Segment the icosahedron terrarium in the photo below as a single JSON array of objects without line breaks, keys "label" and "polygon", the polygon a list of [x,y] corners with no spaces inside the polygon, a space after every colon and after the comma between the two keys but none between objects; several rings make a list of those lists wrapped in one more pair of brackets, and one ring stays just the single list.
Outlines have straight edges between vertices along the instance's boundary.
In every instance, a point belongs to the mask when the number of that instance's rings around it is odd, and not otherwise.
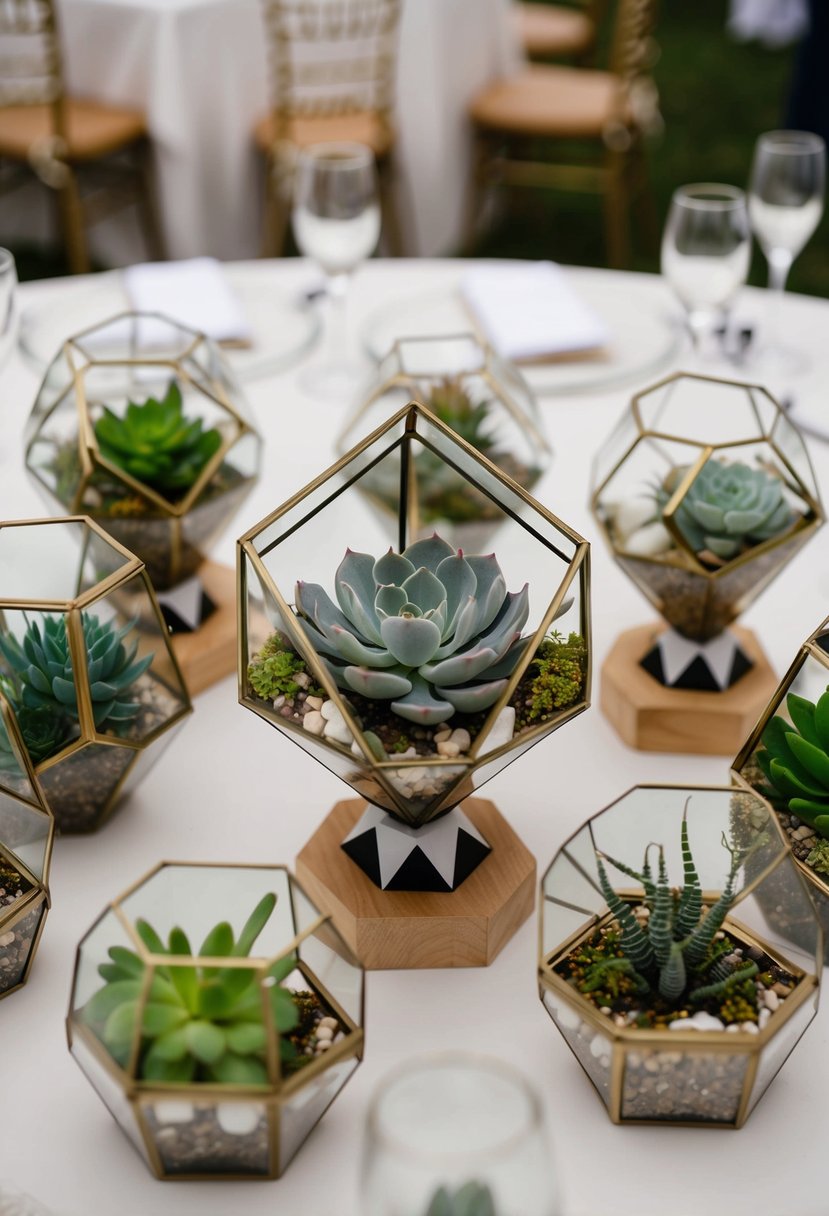
[{"label": "icosahedron terrarium", "polygon": [[[400,338],[381,363],[372,387],[349,421],[336,444],[341,454],[411,400],[423,403],[442,422],[525,489],[531,492],[549,465],[551,456],[533,393],[520,371],[471,333],[453,336]],[[457,471],[425,449],[420,451],[409,476],[414,488],[410,537],[425,538],[435,530],[449,542],[470,552],[480,552],[491,543],[495,529],[503,518],[496,505]],[[396,537],[400,468],[392,461],[384,461],[362,479],[361,488],[382,511],[388,521],[392,536]]]},{"label": "icosahedron terrarium", "polygon": [[[829,618],[806,640],[732,765],[737,780],[760,794],[770,804],[789,843],[796,863],[807,882],[825,933],[829,932]],[[768,909],[781,933],[795,941],[801,941],[802,933],[799,910],[777,899]]]},{"label": "icosahedron terrarium", "polygon": [[[586,822],[560,849],[542,881],[540,991],[543,1004],[596,1089],[614,1122],[667,1122],[722,1127],[741,1127],[816,1013],[822,962],[822,933],[807,886],[772,813],[755,794],[730,788],[637,786]],[[795,945],[765,913],[770,903],[784,901],[804,930]]]},{"label": "icosahedron terrarium", "polygon": [[163,1179],[274,1178],[281,1174],[358,1065],[363,1055],[363,970],[329,918],[321,914],[284,866],[163,863],[109,906],[82,939],[78,949],[67,1028],[71,1053],[150,1170]]},{"label": "icosahedron terrarium", "polygon": [[[240,540],[240,700],[337,774],[370,804],[351,819],[341,847],[375,884],[387,891],[453,892],[488,856],[491,843],[474,819],[476,798],[464,809],[459,805],[517,756],[587,707],[589,694],[588,544],[422,407],[411,404]],[[420,541],[411,537],[412,470],[423,451],[449,466],[489,499],[504,525],[500,552],[479,555],[457,550],[436,532]],[[387,461],[398,469],[398,545],[386,549],[376,520],[359,491],[363,480]],[[495,855],[489,880],[499,869]]]},{"label": "icosahedron terrarium", "polygon": [[[217,346],[204,335],[159,314],[126,313],[68,339],[47,370],[26,428],[26,466],[51,507],[57,505],[70,513],[86,513],[144,562],[156,590],[166,592],[198,574],[214,541],[252,489],[259,472],[261,440],[250,419],[243,396]],[[197,594],[190,609],[172,598],[170,625],[181,628],[194,627],[206,619],[210,606]]]},{"label": "icosahedron terrarium", "polygon": [[[804,439],[766,390],[757,386],[679,373],[635,396],[617,428],[599,452],[594,465],[592,509],[618,564],[666,620],[668,629],[643,628],[620,636],[603,673],[603,705],[629,744],[673,750],[733,751],[745,735],[745,726],[730,750],[727,744],[747,715],[751,723],[769,694],[773,676],[755,638],[746,631],[729,628],[823,523],[823,513]],[[665,722],[676,712],[675,732],[661,744],[641,723],[655,708]],[[719,694],[706,705],[656,693],[656,685],[675,693],[688,690]],[[683,747],[683,717],[688,736]]]},{"label": "icosahedron terrarium", "polygon": [[48,881],[54,830],[54,819],[44,799],[22,740],[15,716],[4,693],[0,690],[0,747],[3,760],[0,770],[0,999],[20,988],[28,978],[50,904]]},{"label": "icosahedron terrarium", "polygon": [[[61,832],[91,831],[98,827],[158,757],[192,707],[171,649],[168,634],[143,564],[86,517],[0,523],[0,687],[15,717],[17,730]],[[0,783],[8,779],[13,790],[19,778],[19,760],[14,748],[0,738]]]}]

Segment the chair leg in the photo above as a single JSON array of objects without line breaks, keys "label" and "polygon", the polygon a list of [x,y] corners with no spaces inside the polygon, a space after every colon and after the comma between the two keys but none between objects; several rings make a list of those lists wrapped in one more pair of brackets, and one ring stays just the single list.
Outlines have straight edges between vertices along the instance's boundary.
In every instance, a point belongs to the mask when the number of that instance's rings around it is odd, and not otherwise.
[{"label": "chair leg", "polygon": [[276,257],[281,256],[284,246],[287,229],[289,210],[289,191],[285,173],[269,155],[266,162],[265,173],[265,190],[262,246],[261,257]]},{"label": "chair leg", "polygon": [[491,148],[489,139],[481,131],[476,131],[473,136],[471,155],[470,173],[467,185],[462,232],[462,251],[467,254],[474,250],[485,189],[489,175]]},{"label": "chair leg", "polygon": [[154,169],[153,153],[151,143],[147,140],[138,147],[138,163],[140,178],[140,185],[138,195],[138,204],[141,223],[149,258],[153,260],[162,261],[167,259],[166,246],[160,221],[157,200],[157,184]]},{"label": "chair leg", "polygon": [[404,248],[398,202],[396,194],[396,176],[392,157],[385,157],[378,163],[378,173],[382,222],[382,234],[387,255],[393,257],[403,257]]},{"label": "chair leg", "polygon": [[630,259],[629,205],[627,175],[627,158],[625,154],[610,152],[606,161],[606,180],[604,199],[606,246],[609,266],[614,269],[624,269],[628,267]]},{"label": "chair leg", "polygon": [[633,148],[631,167],[633,205],[636,209],[637,220],[642,232],[648,253],[653,257],[658,256],[661,237],[660,223],[647,165],[647,161],[640,143]]},{"label": "chair leg", "polygon": [[58,201],[61,225],[68,263],[71,273],[77,274],[89,273],[90,266],[82,206],[76,173],[73,169],[67,166],[67,181],[58,191]]}]

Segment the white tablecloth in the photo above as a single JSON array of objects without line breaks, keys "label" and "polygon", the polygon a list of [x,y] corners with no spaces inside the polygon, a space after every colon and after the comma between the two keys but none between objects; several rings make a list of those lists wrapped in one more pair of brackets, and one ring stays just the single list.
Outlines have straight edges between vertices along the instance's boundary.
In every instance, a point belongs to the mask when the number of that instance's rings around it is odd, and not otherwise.
[{"label": "white tablecloth", "polygon": [[[252,141],[253,123],[269,106],[265,40],[259,0],[58,0],[68,84],[75,95],[144,109],[155,149],[161,218],[170,257],[181,258],[204,254],[230,259],[257,256],[261,241],[262,169]],[[508,13],[509,0],[404,0],[399,38],[396,116],[402,221],[408,253],[428,255],[450,251],[459,241],[470,145],[465,105],[480,87],[509,68],[519,55]],[[133,223],[107,221],[97,232],[94,248],[105,262],[120,266],[146,257]],[[0,201],[0,243],[32,230],[32,191]]]},{"label": "white tablecloth", "polygon": [[[503,1056],[530,1076],[543,1093],[567,1216],[693,1216],[727,1206],[729,1216],[826,1216],[826,1190],[822,1173],[829,1080],[829,1009],[823,1009],[741,1132],[614,1126],[537,998],[535,974],[537,935],[535,920],[527,922],[489,969],[374,973],[367,977],[366,1059],[279,1183],[160,1183],[153,1180],[67,1053],[63,1028],[76,942],[108,900],[161,858],[291,860],[345,789],[337,779],[236,702],[235,681],[228,679],[197,699],[195,715],[136,792],[99,835],[58,840],[52,871],[53,907],[29,984],[0,1005],[0,1061],[4,1114],[0,1130],[0,1172],[65,1216],[226,1216],[230,1213],[356,1216],[362,1127],[371,1090],[396,1061],[427,1049],[462,1047]],[[726,759],[633,753],[622,744],[599,710],[597,686],[593,708],[533,749],[485,787],[545,869],[559,844],[585,819],[636,781],[725,782]],[[216,550],[221,560],[234,561],[234,538],[327,465],[340,412],[300,396],[294,372],[251,386],[250,396],[269,444],[261,483]],[[588,539],[597,535],[586,505],[591,454],[619,417],[629,389],[594,396],[545,399],[541,406],[556,457],[538,496]],[[814,539],[744,617],[760,635],[775,668],[782,674],[803,639],[829,610],[828,528]],[[43,514],[40,501],[22,474],[20,433],[37,381],[16,358],[0,373],[3,407],[0,435],[0,519]],[[595,672],[618,631],[650,618],[651,612],[599,543],[593,549]],[[380,302],[458,275],[452,264],[373,262],[355,282],[354,325]],[[785,300],[785,318],[823,364],[829,303],[791,296]],[[631,310],[667,304],[667,293],[657,278],[628,275]],[[260,266],[276,290],[296,291],[310,271],[301,261]],[[73,286],[35,283],[20,293],[27,302]],[[813,445],[819,477],[829,486],[829,448]],[[355,537],[367,521],[354,506]]]}]

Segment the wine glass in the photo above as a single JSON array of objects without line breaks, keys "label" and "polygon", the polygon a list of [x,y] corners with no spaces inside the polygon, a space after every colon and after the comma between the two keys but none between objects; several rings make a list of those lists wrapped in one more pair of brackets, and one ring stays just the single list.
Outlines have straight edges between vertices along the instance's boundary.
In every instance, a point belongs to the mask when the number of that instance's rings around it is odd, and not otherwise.
[{"label": "wine glass", "polygon": [[348,362],[346,355],[345,307],[350,277],[358,266],[374,251],[379,238],[381,222],[374,157],[370,148],[360,144],[340,142],[314,145],[300,153],[296,169],[293,216],[293,230],[299,250],[316,261],[326,276],[330,309],[327,357],[321,366],[309,370],[300,382],[306,390],[325,399],[346,400],[360,383],[360,371]]},{"label": "wine glass", "polygon": [[751,242],[745,194],[738,188],[717,183],[698,183],[680,187],[674,192],[663,237],[661,253],[661,270],[685,309],[688,327],[694,348],[699,352],[706,338],[716,330],[726,330],[731,308],[739,288],[745,284],[749,269]]},{"label": "wine glass", "polygon": [[17,283],[17,277],[15,261],[11,251],[0,247],[0,368],[5,363],[15,343],[17,326],[17,316],[15,296]]},{"label": "wine glass", "polygon": [[387,1076],[375,1094],[369,1108],[362,1171],[362,1216],[431,1216],[449,1210],[479,1210],[495,1216],[557,1216],[559,1210],[555,1173],[544,1128],[540,1096],[516,1070],[498,1059],[461,1052],[435,1054],[409,1061]]},{"label": "wine glass", "polygon": [[822,215],[825,183],[825,144],[820,136],[807,132],[783,130],[765,133],[759,137],[755,149],[749,188],[749,213],[752,227],[768,263],[770,300],[766,321],[766,339],[754,362],[770,371],[795,371],[804,369],[805,357],[779,344],[780,304],[792,263],[815,231]]}]

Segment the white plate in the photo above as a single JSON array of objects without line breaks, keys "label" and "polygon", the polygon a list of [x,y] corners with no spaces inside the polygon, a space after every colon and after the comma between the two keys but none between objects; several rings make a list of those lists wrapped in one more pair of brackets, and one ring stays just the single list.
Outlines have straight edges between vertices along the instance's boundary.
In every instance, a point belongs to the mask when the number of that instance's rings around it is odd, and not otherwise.
[{"label": "white plate", "polygon": [[[274,289],[272,280],[243,268],[226,267],[225,273],[253,329],[252,347],[242,349],[228,348],[223,352],[241,381],[249,381],[283,371],[308,351],[318,338],[321,327],[319,310],[306,304],[299,295],[291,296]],[[109,271],[61,292],[44,304],[34,303],[23,311],[20,321],[19,344],[23,355],[38,373],[42,373],[58,352],[66,338],[130,308],[120,271]]]},{"label": "white plate", "polygon": [[[542,395],[594,392],[640,379],[668,362],[680,348],[681,334],[672,323],[667,310],[662,308],[625,275],[615,279],[605,274],[593,277],[588,273],[573,275],[573,285],[579,296],[603,318],[613,338],[602,358],[582,358],[542,364],[521,364],[521,370],[536,393]],[[370,356],[377,361],[383,358],[395,340],[401,337],[439,336],[473,330],[473,322],[457,288],[443,288],[392,300],[377,308],[362,325],[362,341]]]}]

